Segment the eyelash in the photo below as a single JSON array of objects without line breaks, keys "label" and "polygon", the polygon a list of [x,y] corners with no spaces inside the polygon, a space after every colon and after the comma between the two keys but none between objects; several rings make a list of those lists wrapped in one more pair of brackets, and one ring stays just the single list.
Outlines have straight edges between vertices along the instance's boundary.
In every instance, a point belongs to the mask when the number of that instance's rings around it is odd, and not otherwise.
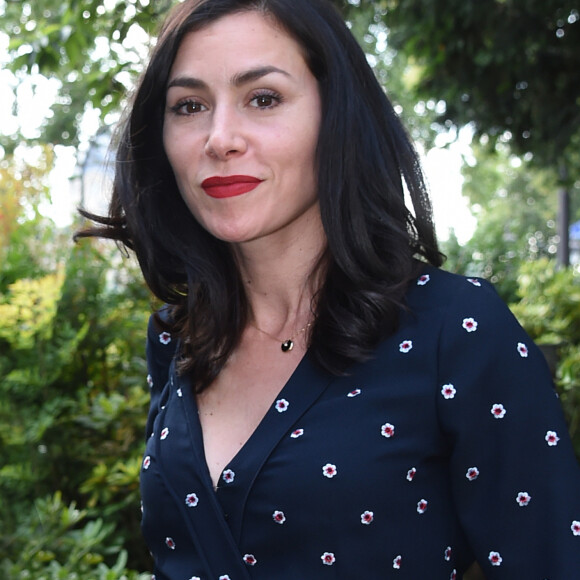
[{"label": "eyelash", "polygon": [[284,100],[282,96],[278,93],[274,91],[268,91],[264,90],[259,92],[252,96],[249,102],[253,102],[261,98],[267,98],[273,101],[270,105],[268,105],[261,107],[257,107],[255,108],[267,109],[265,110],[271,109],[281,104]]},{"label": "eyelash", "polygon": [[[265,110],[273,109],[284,101],[284,98],[278,93],[274,91],[260,91],[252,96],[249,102],[251,103],[260,99],[271,99],[271,104],[263,106],[255,106],[254,108]],[[203,111],[197,110],[193,112],[185,112],[185,108],[189,106],[202,107],[205,106],[197,101],[191,99],[187,99],[177,103],[169,108],[172,113],[181,116],[193,116]]]}]

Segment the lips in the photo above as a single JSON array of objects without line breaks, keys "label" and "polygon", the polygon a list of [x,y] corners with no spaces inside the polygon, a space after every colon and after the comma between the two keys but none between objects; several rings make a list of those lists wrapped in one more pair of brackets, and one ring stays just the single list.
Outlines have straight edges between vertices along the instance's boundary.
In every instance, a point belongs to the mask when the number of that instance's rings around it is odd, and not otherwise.
[{"label": "lips", "polygon": [[245,194],[257,187],[263,181],[255,177],[243,175],[233,175],[222,177],[211,177],[204,180],[201,185],[207,195],[211,197],[219,199],[233,197]]}]

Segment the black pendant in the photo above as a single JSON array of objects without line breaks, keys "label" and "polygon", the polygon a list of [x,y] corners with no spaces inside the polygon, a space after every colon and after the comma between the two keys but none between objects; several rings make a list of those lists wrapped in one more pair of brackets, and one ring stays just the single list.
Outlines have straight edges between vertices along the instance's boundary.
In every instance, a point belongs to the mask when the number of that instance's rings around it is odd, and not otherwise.
[{"label": "black pendant", "polygon": [[287,340],[281,344],[281,350],[284,352],[288,352],[292,350],[294,345],[294,343],[292,339],[289,339]]}]

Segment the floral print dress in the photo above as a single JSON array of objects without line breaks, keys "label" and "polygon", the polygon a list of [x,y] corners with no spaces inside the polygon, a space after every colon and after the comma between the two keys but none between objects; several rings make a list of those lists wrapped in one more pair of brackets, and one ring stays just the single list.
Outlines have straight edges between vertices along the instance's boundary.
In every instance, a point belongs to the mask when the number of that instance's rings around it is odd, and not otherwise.
[{"label": "floral print dress", "polygon": [[141,479],[144,535],[155,561],[154,580],[268,580],[371,579],[442,580],[458,578],[477,559],[488,579],[521,580],[569,580],[580,577],[580,472],[544,358],[488,283],[428,267],[408,291],[409,310],[403,313],[398,331],[378,345],[373,360],[352,366],[347,376],[334,377],[317,368],[306,355],[249,440],[223,471],[218,488],[214,490],[204,458],[202,432],[190,383],[174,369],[175,340],[150,321],[147,348],[151,402]]}]

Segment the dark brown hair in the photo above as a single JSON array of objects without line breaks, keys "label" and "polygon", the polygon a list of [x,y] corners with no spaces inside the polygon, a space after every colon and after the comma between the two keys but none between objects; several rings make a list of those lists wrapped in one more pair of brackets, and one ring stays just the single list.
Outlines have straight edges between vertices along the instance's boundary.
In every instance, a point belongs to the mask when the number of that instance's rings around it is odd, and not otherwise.
[{"label": "dark brown hair", "polygon": [[[116,158],[115,177],[109,217],[82,213],[100,225],[78,232],[77,237],[99,236],[115,239],[135,251],[147,283],[156,296],[172,306],[168,325],[181,338],[180,369],[190,374],[197,390],[202,390],[214,380],[238,342],[247,320],[248,306],[236,264],[228,245],[210,235],[197,223],[181,197],[163,147],[162,132],[168,75],[183,37],[229,14],[254,9],[270,16],[302,45],[308,66],[318,82],[323,110],[316,159],[321,216],[328,242],[326,253],[319,266],[324,277],[314,301],[315,321],[311,329],[309,355],[331,373],[341,374],[353,362],[367,360],[379,340],[395,330],[408,284],[417,273],[419,259],[440,267],[443,258],[437,249],[429,201],[416,152],[356,40],[328,0],[186,0],[175,8],[165,23],[121,129]],[[412,211],[405,206],[405,190],[411,202]]]}]

